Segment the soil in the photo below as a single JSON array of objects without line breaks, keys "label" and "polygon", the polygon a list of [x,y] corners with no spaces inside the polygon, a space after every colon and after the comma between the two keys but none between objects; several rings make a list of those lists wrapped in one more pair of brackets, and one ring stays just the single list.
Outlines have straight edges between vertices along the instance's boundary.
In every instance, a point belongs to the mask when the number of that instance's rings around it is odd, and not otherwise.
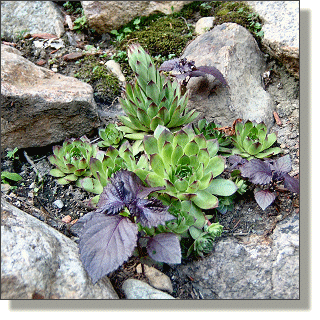
[{"label": "soil", "polygon": [[[8,150],[4,150],[1,162],[2,171],[16,172],[22,176],[22,180],[9,188],[2,185],[1,193],[4,198],[13,205],[43,221],[77,242],[77,238],[69,229],[76,220],[91,210],[86,204],[92,195],[72,185],[63,186],[57,184],[55,179],[48,174],[51,167],[47,157],[52,154],[52,145],[44,148],[36,148],[18,151],[15,155],[15,159],[8,158],[7,154]],[[215,213],[215,218],[225,227],[221,237],[242,237],[246,235],[254,234],[269,237],[279,221],[283,220],[288,215],[299,212],[299,195],[294,195],[280,188],[277,192],[278,196],[275,202],[264,211],[254,201],[252,190],[248,192],[237,201],[234,209],[223,215]],[[264,80],[266,90],[271,94],[274,99],[276,109],[282,124],[276,124],[271,128],[271,132],[277,132],[278,142],[285,154],[289,153],[292,160],[293,168],[291,175],[299,178],[299,82],[291,76],[275,60],[270,60],[266,70],[271,72]],[[181,277],[177,268],[164,264],[157,264],[154,266],[170,277],[173,287],[172,297],[183,299],[203,299],[202,295],[192,284],[192,275],[186,278]],[[141,261],[136,257],[132,257],[117,270],[108,276],[120,298],[124,298],[121,286],[125,279],[132,278],[148,281],[143,274],[137,273],[136,267]],[[70,45],[59,50],[55,53],[45,52],[48,58],[42,67],[53,68],[49,61],[56,58],[55,63],[59,73],[69,76],[74,76],[79,70],[80,65],[73,61],[66,61],[60,58],[64,55],[77,51],[75,46]],[[22,52],[24,57],[35,63],[39,63],[40,58],[28,39],[21,39],[14,46]],[[112,54],[115,50],[110,43],[109,39],[96,38],[89,34],[80,34],[84,43],[100,47]],[[61,200],[63,204],[62,208],[57,207],[56,200]],[[191,258],[182,260],[183,264],[189,263]]]}]

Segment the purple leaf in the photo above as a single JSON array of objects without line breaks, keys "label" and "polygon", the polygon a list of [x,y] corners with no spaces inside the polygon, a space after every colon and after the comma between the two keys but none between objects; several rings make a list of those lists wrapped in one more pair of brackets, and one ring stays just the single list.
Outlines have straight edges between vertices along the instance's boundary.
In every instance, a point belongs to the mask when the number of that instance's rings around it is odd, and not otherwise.
[{"label": "purple leaf", "polygon": [[71,226],[70,230],[78,236],[80,235],[86,223],[93,218],[93,217],[96,213],[95,211],[91,211],[86,214],[79,219],[78,220],[75,224]]},{"label": "purple leaf", "polygon": [[147,251],[150,257],[157,261],[161,262],[177,264],[181,264],[181,252],[180,243],[178,238],[175,234],[171,233],[160,233],[149,239],[147,246]]},{"label": "purple leaf", "polygon": [[242,156],[236,155],[232,155],[228,157],[227,160],[228,165],[230,165],[230,167],[228,168],[230,171],[234,170],[239,169],[239,166],[244,164],[248,162],[248,160],[241,157]]},{"label": "purple leaf", "polygon": [[104,188],[99,200],[98,204],[98,208],[95,212],[101,213],[112,214],[116,214],[123,210],[125,206],[129,206],[132,201],[137,198],[142,199],[146,197],[151,193],[157,191],[165,189],[165,187],[145,187],[142,181],[135,173],[125,170],[121,170],[116,172],[114,176],[110,179],[110,183]]},{"label": "purple leaf", "polygon": [[249,178],[250,181],[255,184],[260,184],[264,185],[270,183],[272,180],[272,175],[271,166],[268,162],[264,162],[258,159],[253,159],[243,165],[239,168],[240,171],[242,176],[245,177]]},{"label": "purple leaf", "polygon": [[273,170],[280,173],[289,173],[291,170],[291,162],[290,157],[291,156],[287,155],[280,158],[279,158],[271,164]]},{"label": "purple leaf", "polygon": [[121,216],[107,216],[103,214],[95,213],[85,225],[85,229],[81,232],[79,244],[80,254],[80,258],[93,283],[95,283],[104,276],[115,270],[127,260],[131,256],[136,245],[138,229],[136,224],[132,223],[128,218]]},{"label": "purple leaf", "polygon": [[254,196],[256,201],[260,207],[264,210],[274,201],[276,197],[274,193],[273,193],[268,190],[261,190],[256,192],[255,191]]},{"label": "purple leaf", "polygon": [[284,187],[290,191],[295,193],[299,193],[300,188],[299,187],[299,180],[292,177],[288,174],[285,174],[284,179]]},{"label": "purple leaf", "polygon": [[204,72],[204,73],[213,75],[216,79],[220,81],[224,86],[228,86],[228,85],[222,73],[216,68],[212,66],[198,66],[200,67],[196,67],[196,70]]},{"label": "purple leaf", "polygon": [[161,201],[157,199],[153,198],[151,199],[138,199],[136,203],[129,205],[129,209],[130,213],[138,217],[136,222],[140,222],[144,226],[149,228],[158,226],[159,224],[163,224],[168,221],[176,218],[168,212],[168,207],[163,205]]},{"label": "purple leaf", "polygon": [[180,58],[174,58],[176,59],[169,60],[162,63],[158,70],[161,71],[171,71],[177,67],[179,63]]}]

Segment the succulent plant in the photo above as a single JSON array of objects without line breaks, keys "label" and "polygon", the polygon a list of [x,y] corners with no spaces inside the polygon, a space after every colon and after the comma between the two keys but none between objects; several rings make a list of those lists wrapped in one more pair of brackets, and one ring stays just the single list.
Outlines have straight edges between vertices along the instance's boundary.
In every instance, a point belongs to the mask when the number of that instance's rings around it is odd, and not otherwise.
[{"label": "succulent plant", "polygon": [[145,132],[153,132],[159,124],[171,128],[179,127],[187,124],[193,121],[199,114],[194,110],[187,113],[188,94],[181,94],[181,86],[176,81],[172,81],[159,73],[149,54],[138,44],[131,44],[128,49],[128,58],[129,64],[136,76],[134,84],[126,84],[124,98],[120,98],[120,102],[124,111],[127,116],[118,116],[126,128],[129,128],[126,133],[126,137],[134,139],[142,139]]},{"label": "succulent plant", "polygon": [[79,178],[90,176],[91,172],[89,168],[89,165],[91,157],[95,157],[103,154],[103,151],[99,150],[98,146],[90,143],[90,140],[86,136],[82,136],[82,137],[78,139],[72,138],[65,141],[62,146],[53,146],[53,155],[49,156],[48,159],[51,164],[56,167],[54,169],[50,170],[50,174],[58,179],[57,180],[58,183],[63,185],[68,183],[75,182],[79,183]]},{"label": "succulent plant", "polygon": [[213,122],[209,122],[209,121],[203,118],[198,121],[197,125],[194,126],[194,130],[196,134],[198,134],[202,133],[207,140],[212,139],[217,139],[217,140],[219,144],[219,152],[231,153],[231,149],[226,147],[231,145],[231,141],[229,137],[224,134],[224,132],[216,130],[217,129],[217,125]]},{"label": "succulent plant", "polygon": [[194,240],[193,244],[189,247],[187,254],[188,257],[192,252],[196,253],[196,255],[201,256],[205,254],[209,253],[213,250],[214,242],[215,238],[221,236],[222,230],[223,230],[223,226],[218,223],[213,223],[209,225],[205,225],[203,230],[199,230],[198,228],[192,227],[189,230],[191,235]]},{"label": "succulent plant", "polygon": [[144,148],[150,162],[150,169],[140,169],[135,171],[139,177],[153,187],[160,186],[165,186],[164,193],[174,199],[180,200],[186,206],[190,207],[185,209],[198,219],[203,216],[201,209],[210,209],[218,206],[218,200],[217,195],[226,196],[233,194],[237,189],[236,185],[232,181],[223,179],[214,179],[224,171],[225,163],[224,158],[216,155],[219,147],[218,143],[216,139],[206,140],[202,134],[196,135],[190,124],[173,134],[169,129],[163,126],[159,125],[153,135],[146,135],[143,140]]},{"label": "succulent plant", "polygon": [[232,142],[235,147],[232,151],[232,155],[237,154],[249,160],[255,158],[266,158],[280,153],[281,149],[278,147],[269,148],[276,142],[277,138],[275,133],[267,134],[267,129],[266,125],[262,122],[258,123],[254,123],[250,121],[244,122],[238,122],[235,126],[235,135],[231,137]]},{"label": "succulent plant", "polygon": [[119,145],[124,136],[123,132],[119,130],[115,124],[114,123],[110,123],[103,129],[99,129],[98,133],[100,138],[104,141],[102,141],[98,142],[98,147],[105,148],[111,146],[115,147]]}]

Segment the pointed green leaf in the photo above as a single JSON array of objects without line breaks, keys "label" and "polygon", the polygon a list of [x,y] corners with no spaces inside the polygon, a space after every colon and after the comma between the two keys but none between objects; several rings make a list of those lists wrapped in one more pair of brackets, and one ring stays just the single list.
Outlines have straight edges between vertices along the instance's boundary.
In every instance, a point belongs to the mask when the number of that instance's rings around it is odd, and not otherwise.
[{"label": "pointed green leaf", "polygon": [[212,173],[213,177],[214,178],[219,175],[224,171],[225,165],[225,159],[219,156],[215,156],[209,160],[207,167],[205,169],[205,175],[208,173]]},{"label": "pointed green leaf", "polygon": [[145,151],[148,155],[156,153],[159,153],[157,139],[153,136],[149,135],[145,135],[143,139],[143,144]]},{"label": "pointed green leaf", "polygon": [[55,177],[63,177],[65,176],[65,172],[64,174],[61,170],[54,168],[56,169],[51,169],[49,173],[51,173],[49,174]]},{"label": "pointed green leaf", "polygon": [[150,164],[153,171],[158,175],[162,177],[166,176],[165,175],[165,169],[164,164],[161,157],[158,153],[155,153],[150,155]]},{"label": "pointed green leaf", "polygon": [[207,140],[207,149],[209,153],[210,157],[214,157],[217,153],[219,149],[219,144],[217,140],[218,139],[209,139],[211,140]]},{"label": "pointed green leaf", "polygon": [[166,186],[165,180],[161,177],[155,173],[154,172],[150,172],[146,177],[145,181],[152,187],[157,187]]}]

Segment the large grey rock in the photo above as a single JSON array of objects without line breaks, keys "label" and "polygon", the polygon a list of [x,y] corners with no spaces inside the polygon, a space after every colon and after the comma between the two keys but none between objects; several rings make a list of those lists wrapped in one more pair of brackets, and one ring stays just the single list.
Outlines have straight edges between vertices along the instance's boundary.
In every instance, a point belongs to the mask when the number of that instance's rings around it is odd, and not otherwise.
[{"label": "large grey rock", "polygon": [[146,283],[142,281],[134,279],[128,279],[123,282],[122,289],[127,299],[173,299],[175,298],[166,293],[156,289],[152,287]]},{"label": "large grey rock", "polygon": [[97,111],[97,107],[93,97],[93,90],[90,85],[71,77],[67,77],[36,65],[21,56],[18,50],[1,44],[1,97],[2,101],[1,114],[1,148],[13,147],[23,148],[34,147],[39,147],[62,141],[68,137],[78,137],[85,134],[89,134],[95,127],[99,126],[100,122]]},{"label": "large grey rock", "polygon": [[246,29],[239,25],[234,23],[224,23],[213,28],[213,29],[198,37],[187,46],[182,57],[195,61],[196,66],[202,66],[206,65],[213,66],[219,69],[229,84],[229,88],[223,87],[217,84],[217,80],[213,81],[213,76],[207,77],[191,78],[188,85],[191,94],[189,104],[190,108],[196,108],[204,116],[208,119],[213,119],[215,122],[225,126],[231,125],[236,118],[241,118],[245,120],[254,120],[258,122],[263,121],[269,128],[273,123],[273,102],[270,95],[263,89],[261,79],[262,72],[265,72],[266,66],[264,57],[252,35]]},{"label": "large grey rock", "polygon": [[119,299],[109,280],[106,276],[94,285],[92,283],[84,269],[78,255],[78,249],[76,243],[46,224],[6,202],[3,198],[1,201],[1,299],[31,299],[35,296],[42,297],[45,299]]},{"label": "large grey rock", "polygon": [[124,25],[135,18],[141,16],[146,16],[160,11],[166,14],[172,13],[172,7],[175,12],[180,10],[183,6],[192,1],[82,1],[81,3],[86,17],[90,26],[95,29],[95,31],[102,34],[118,28]]},{"label": "large grey rock", "polygon": [[16,39],[26,32],[31,34],[34,33],[45,33],[54,34],[60,37],[64,32],[64,25],[63,27],[64,18],[57,5],[51,1],[1,1],[1,37]]},{"label": "large grey rock", "polygon": [[262,44],[265,50],[273,57],[277,59],[286,66],[289,72],[297,78],[299,78],[299,1],[248,1],[248,3],[263,21],[262,31],[264,32],[264,36],[262,40]]},{"label": "large grey rock", "polygon": [[194,279],[193,284],[203,295],[205,299],[299,299],[299,222],[298,215],[292,215],[278,224],[271,237],[271,241],[267,241],[263,236],[253,235],[244,239],[243,241],[232,238],[221,239],[216,245],[213,253],[204,259],[184,266],[177,266],[181,275],[191,275]]}]

